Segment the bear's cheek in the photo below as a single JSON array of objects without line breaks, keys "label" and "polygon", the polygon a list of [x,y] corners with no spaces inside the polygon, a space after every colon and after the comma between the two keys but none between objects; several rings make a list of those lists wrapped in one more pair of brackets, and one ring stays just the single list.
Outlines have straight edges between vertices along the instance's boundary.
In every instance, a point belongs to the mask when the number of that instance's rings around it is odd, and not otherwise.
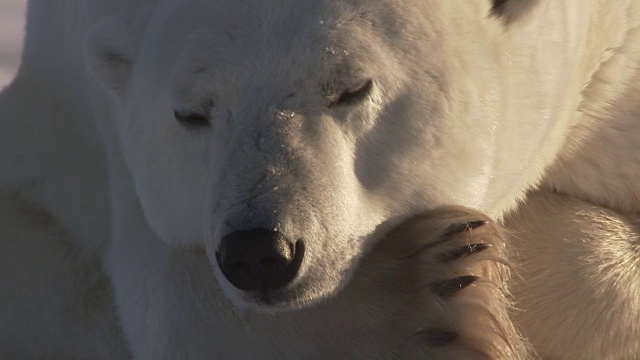
[{"label": "bear's cheek", "polygon": [[[181,133],[169,119],[164,119],[160,113],[151,113],[152,119],[141,119],[136,111],[135,118],[129,116],[130,131],[121,132],[124,156],[132,176],[136,191],[146,219],[153,231],[165,242],[171,245],[179,246],[203,244],[203,228],[204,200],[208,191],[207,186],[209,155],[210,151],[207,142],[200,138]],[[145,122],[154,122],[154,126],[145,126]]]}]

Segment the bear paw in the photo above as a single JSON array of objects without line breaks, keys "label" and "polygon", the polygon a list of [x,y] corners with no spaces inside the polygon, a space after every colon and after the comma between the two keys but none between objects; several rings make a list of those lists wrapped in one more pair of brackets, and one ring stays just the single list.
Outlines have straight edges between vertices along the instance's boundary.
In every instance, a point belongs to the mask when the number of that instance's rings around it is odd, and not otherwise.
[{"label": "bear paw", "polygon": [[396,321],[401,321],[406,333],[407,346],[419,354],[416,358],[457,359],[528,359],[528,347],[516,330],[509,316],[512,309],[507,285],[510,273],[505,237],[501,228],[488,217],[474,210],[454,206],[440,208],[410,219],[393,230],[376,247],[364,261],[361,267],[368,273],[363,276],[370,280],[369,286],[382,283],[393,284],[389,289],[388,297],[395,296],[396,302],[387,301],[386,306],[399,309]]}]

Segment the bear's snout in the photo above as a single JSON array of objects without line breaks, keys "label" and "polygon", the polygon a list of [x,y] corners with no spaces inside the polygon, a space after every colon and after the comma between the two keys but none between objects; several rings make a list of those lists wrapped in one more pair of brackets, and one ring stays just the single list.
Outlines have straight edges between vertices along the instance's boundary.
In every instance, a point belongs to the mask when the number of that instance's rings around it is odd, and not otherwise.
[{"label": "bear's snout", "polygon": [[216,255],[218,265],[226,278],[234,287],[244,291],[257,292],[267,292],[278,289],[283,288],[294,280],[300,268],[304,255],[304,245],[302,240],[292,241],[277,230],[255,229],[232,232],[223,237]]}]

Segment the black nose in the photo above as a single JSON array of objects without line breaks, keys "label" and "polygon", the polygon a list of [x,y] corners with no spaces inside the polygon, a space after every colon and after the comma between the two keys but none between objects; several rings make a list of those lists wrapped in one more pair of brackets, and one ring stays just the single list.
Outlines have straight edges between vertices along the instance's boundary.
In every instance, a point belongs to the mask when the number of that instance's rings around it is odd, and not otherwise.
[{"label": "black nose", "polygon": [[247,291],[258,290],[264,291],[283,287],[294,279],[300,268],[304,254],[304,246],[301,240],[293,243],[279,232],[266,229],[254,229],[243,231],[235,231],[223,237],[217,256],[218,263],[224,275],[230,283],[239,289]]}]

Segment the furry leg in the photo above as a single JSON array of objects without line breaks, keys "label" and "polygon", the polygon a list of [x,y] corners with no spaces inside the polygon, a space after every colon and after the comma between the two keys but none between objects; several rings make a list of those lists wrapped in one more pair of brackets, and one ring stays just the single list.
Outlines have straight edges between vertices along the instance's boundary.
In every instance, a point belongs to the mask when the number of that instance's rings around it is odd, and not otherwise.
[{"label": "furry leg", "polygon": [[519,310],[512,315],[543,359],[593,359],[603,360],[638,359],[640,355],[640,242],[637,235],[640,230],[640,217],[636,214],[622,214],[569,197],[545,192],[538,192],[529,195],[526,201],[517,212],[506,218],[505,223],[510,232],[510,239],[519,271],[519,277],[513,277],[512,288]]}]

